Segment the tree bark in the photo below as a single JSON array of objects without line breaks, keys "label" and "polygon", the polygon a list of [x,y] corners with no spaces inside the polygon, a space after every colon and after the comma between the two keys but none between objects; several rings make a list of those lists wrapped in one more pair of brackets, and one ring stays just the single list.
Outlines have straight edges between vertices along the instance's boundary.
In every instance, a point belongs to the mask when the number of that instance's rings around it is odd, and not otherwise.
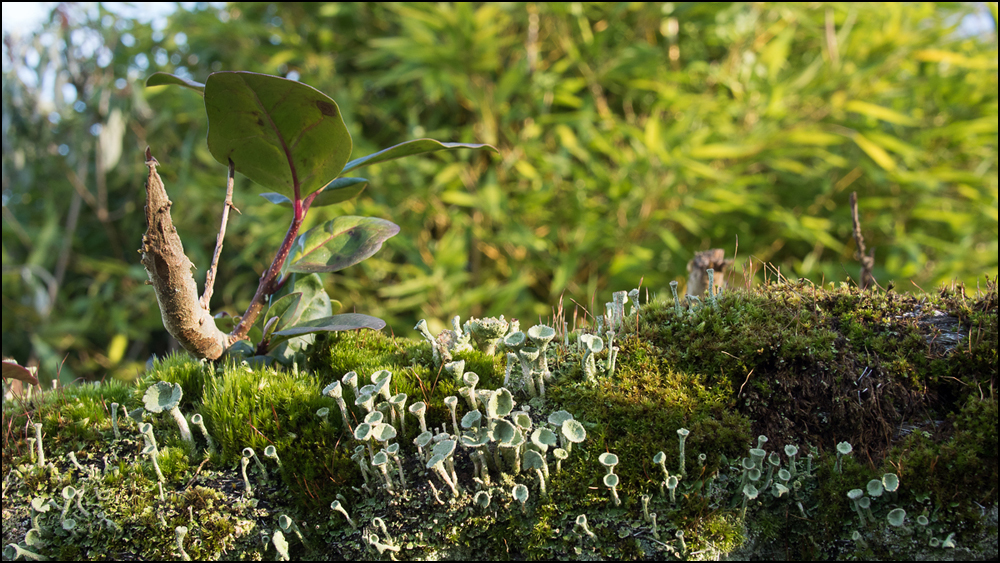
[{"label": "tree bark", "polygon": [[198,358],[218,359],[232,342],[230,336],[218,329],[209,311],[201,306],[196,283],[192,272],[194,267],[184,252],[181,240],[173,224],[170,212],[171,203],[156,169],[158,163],[147,147],[146,154],[146,164],[149,170],[146,185],[146,211],[147,228],[140,251],[143,264],[156,294],[164,327],[185,349]]}]

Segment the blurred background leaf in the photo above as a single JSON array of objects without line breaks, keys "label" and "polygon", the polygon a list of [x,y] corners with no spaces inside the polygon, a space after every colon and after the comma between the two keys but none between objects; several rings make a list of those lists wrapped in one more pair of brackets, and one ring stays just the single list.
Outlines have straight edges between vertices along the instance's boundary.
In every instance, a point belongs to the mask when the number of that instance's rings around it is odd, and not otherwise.
[{"label": "blurred background leaf", "polygon": [[[442,153],[373,165],[364,171],[371,183],[358,199],[312,211],[304,230],[343,214],[389,219],[402,228],[373,258],[324,278],[326,289],[350,311],[382,317],[396,334],[408,334],[421,317],[437,332],[452,315],[505,315],[531,323],[548,316],[562,294],[586,305],[608,301],[611,291],[643,286],[662,293],[671,280],[685,281],[685,265],[696,251],[722,246],[732,257],[739,236],[738,263],[770,261],[786,276],[832,281],[858,278],[847,198],[857,190],[867,245],[876,249],[876,278],[905,290],[959,280],[973,286],[984,276],[998,274],[997,51],[995,3],[676,3],[334,4],[260,3],[202,4],[161,17],[64,2],[53,9],[41,30],[5,35],[3,49],[3,356],[41,364],[40,377],[134,377],[150,354],[172,348],[136,253],[142,232],[143,148],[151,146],[176,207],[185,248],[203,275],[210,260],[224,197],[226,171],[207,152],[204,102],[196,92],[140,86],[156,70],[203,83],[214,70],[248,70],[300,80],[336,99],[355,142],[354,158],[418,137],[498,146],[500,157],[474,150]],[[241,314],[288,226],[287,210],[259,198],[257,186],[238,176],[235,203],[245,214],[231,219],[212,309]]]}]

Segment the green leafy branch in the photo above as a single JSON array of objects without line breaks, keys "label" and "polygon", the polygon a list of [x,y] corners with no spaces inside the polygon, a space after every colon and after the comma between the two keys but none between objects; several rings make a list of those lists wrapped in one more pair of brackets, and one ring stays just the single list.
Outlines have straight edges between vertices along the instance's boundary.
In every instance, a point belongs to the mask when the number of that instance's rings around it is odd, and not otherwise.
[{"label": "green leafy branch", "polygon": [[[401,143],[370,155],[349,161],[353,143],[336,102],[318,90],[296,81],[254,72],[213,72],[204,84],[165,73],[155,73],[146,80],[146,86],[178,85],[191,89],[203,95],[209,123],[208,147],[215,160],[229,167],[229,188],[216,250],[216,258],[221,250],[231,198],[233,171],[238,171],[269,191],[261,194],[267,201],[293,210],[287,233],[269,268],[264,272],[250,305],[228,335],[219,329],[208,311],[216,262],[212,262],[203,296],[199,299],[191,268],[170,217],[170,202],[155,167],[159,164],[147,148],[147,231],[142,246],[143,262],[158,298],[165,327],[188,351],[202,358],[216,359],[231,347],[245,355],[272,354],[291,339],[316,332],[384,327],[384,321],[360,313],[332,315],[332,303],[315,274],[342,270],[375,254],[386,240],[399,232],[399,227],[388,220],[370,217],[341,216],[299,235],[299,231],[309,209],[343,202],[358,196],[368,184],[367,179],[340,175],[368,165],[422,153],[456,149],[497,149],[485,144],[444,143],[431,139],[419,139]],[[241,342],[248,338],[266,304],[268,309],[257,346]]]}]

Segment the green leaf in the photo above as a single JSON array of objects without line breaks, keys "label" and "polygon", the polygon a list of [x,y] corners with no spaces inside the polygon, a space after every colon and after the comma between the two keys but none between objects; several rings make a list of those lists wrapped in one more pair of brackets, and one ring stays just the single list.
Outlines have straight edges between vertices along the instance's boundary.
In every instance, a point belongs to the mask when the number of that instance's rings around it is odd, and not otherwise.
[{"label": "green leaf", "polygon": [[360,167],[422,153],[464,148],[469,149],[476,149],[485,148],[500,153],[495,147],[487,144],[445,143],[432,139],[417,139],[398,144],[367,156],[353,160],[347,163],[341,173],[345,173],[349,171]]},{"label": "green leaf", "polygon": [[857,145],[883,169],[889,172],[894,172],[896,169],[896,162],[883,148],[874,143],[863,135],[859,133],[853,133],[852,138]]},{"label": "green leaf", "polygon": [[300,304],[303,296],[301,292],[295,292],[282,296],[273,302],[269,308],[267,313],[268,321],[272,318],[278,318],[277,322],[271,326],[272,331],[265,331],[264,338],[268,338],[271,332],[284,329],[297,323],[301,315]]},{"label": "green leaf", "polygon": [[314,333],[353,330],[364,328],[379,330],[385,327],[385,321],[368,315],[353,313],[346,313],[305,321],[295,326],[274,333],[273,336],[291,337]]},{"label": "green leaf", "polygon": [[919,120],[913,118],[909,116],[882,106],[859,100],[851,100],[845,104],[845,109],[884,121],[891,123],[907,126],[916,126],[920,124]]},{"label": "green leaf", "polygon": [[200,83],[171,74],[162,72],[156,72],[148,77],[145,84],[148,87],[170,85],[177,85],[188,88],[195,91],[204,96],[205,88],[205,84]]},{"label": "green leaf", "polygon": [[340,174],[351,153],[352,141],[336,102],[312,87],[292,80],[249,72],[218,72],[210,75],[205,86],[205,103],[209,121],[208,145],[213,157],[224,165],[231,158],[237,170],[259,184],[289,198],[304,197],[320,189]]},{"label": "green leaf", "polygon": [[299,236],[292,248],[285,267],[287,272],[313,273],[320,272],[335,272],[355,264],[371,256],[381,248],[383,242],[399,232],[399,227],[390,221],[376,218],[351,216],[341,216]]},{"label": "green leaf", "polygon": [[[363,178],[337,178],[317,194],[310,207],[321,207],[331,205],[352,199],[361,193],[367,185],[368,180]],[[290,208],[292,207],[292,200],[278,193],[269,192],[260,194],[271,203]]]}]

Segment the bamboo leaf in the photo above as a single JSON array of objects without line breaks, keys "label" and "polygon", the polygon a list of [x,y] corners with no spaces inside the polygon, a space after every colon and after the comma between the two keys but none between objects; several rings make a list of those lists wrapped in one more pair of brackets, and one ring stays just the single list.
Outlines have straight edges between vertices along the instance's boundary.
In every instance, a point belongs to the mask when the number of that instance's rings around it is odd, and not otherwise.
[{"label": "bamboo leaf", "polygon": [[896,162],[884,149],[859,133],[854,133],[852,138],[859,147],[881,167],[887,171],[892,172],[896,171]]},{"label": "bamboo leaf", "polygon": [[920,124],[919,120],[887,108],[871,103],[858,100],[850,100],[845,105],[845,109],[884,121],[896,124],[908,126],[916,126]]}]

